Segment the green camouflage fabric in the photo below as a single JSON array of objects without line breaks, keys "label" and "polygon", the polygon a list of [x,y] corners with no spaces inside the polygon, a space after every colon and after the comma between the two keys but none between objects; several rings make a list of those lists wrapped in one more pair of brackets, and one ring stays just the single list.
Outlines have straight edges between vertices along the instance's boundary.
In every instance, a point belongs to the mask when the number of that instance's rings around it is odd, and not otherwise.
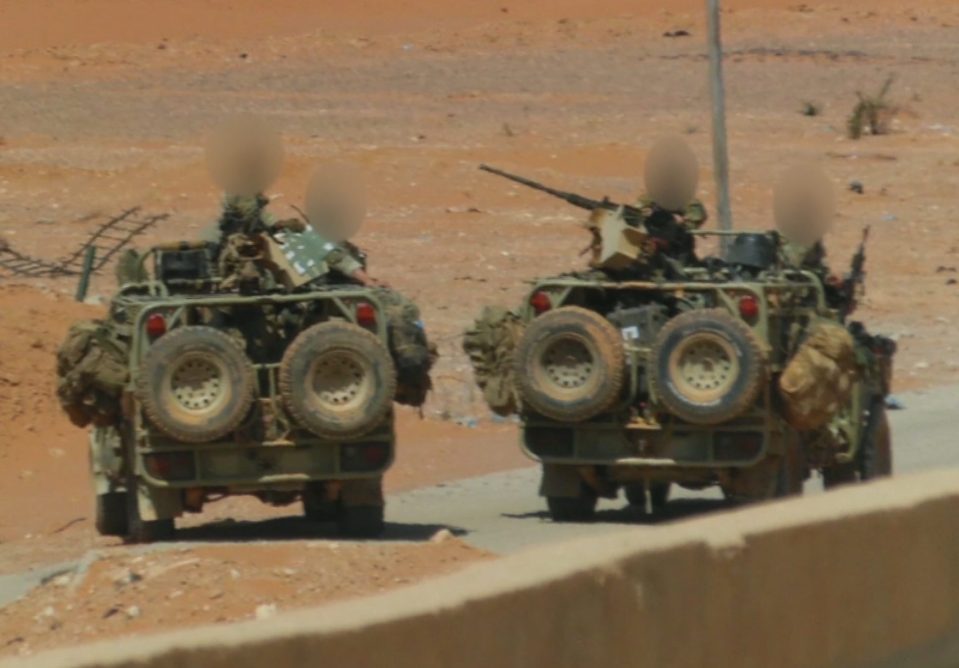
[{"label": "green camouflage fabric", "polygon": [[277,282],[274,276],[266,267],[261,246],[255,237],[244,233],[234,233],[223,239],[218,260],[218,273],[222,278],[221,289],[225,291],[239,290],[242,294],[277,288]]},{"label": "green camouflage fabric", "polygon": [[270,200],[263,194],[251,196],[228,195],[224,197],[218,227],[224,238],[237,233],[252,234],[269,230],[275,222],[274,217],[265,210]]},{"label": "green camouflage fabric", "polygon": [[126,250],[121,253],[115,267],[115,274],[118,286],[122,286],[126,284],[145,282],[148,278],[148,274],[145,267],[141,264],[141,256],[136,250],[131,248]]},{"label": "green camouflage fabric", "polygon": [[514,380],[513,354],[524,328],[517,314],[505,308],[496,306],[486,306],[471,328],[464,333],[463,349],[470,359],[476,382],[483,392],[484,399],[491,410],[497,415],[507,416],[518,412],[520,404]]},{"label": "green camouflage fabric", "polygon": [[[823,286],[827,304],[834,309],[849,309],[850,296],[845,293],[840,282],[834,277],[826,261],[826,252],[824,244],[820,241],[810,244],[802,244],[787,240],[782,243],[782,256],[787,265],[816,274]],[[859,295],[854,295],[853,299],[857,299]]]},{"label": "green camouflage fabric", "polygon": [[120,396],[128,380],[127,345],[115,337],[106,322],[99,320],[84,320],[73,325],[57,354],[57,395],[62,407],[74,424],[83,428],[91,423],[100,426],[116,424],[120,416]]},{"label": "green camouflage fabric", "polygon": [[824,275],[828,274],[828,268],[825,263],[825,249],[821,241],[811,244],[803,244],[793,241],[785,240],[782,245],[782,252],[783,258],[788,265],[801,269],[809,270]]},{"label": "green camouflage fabric", "polygon": [[639,198],[637,205],[641,209],[647,229],[652,231],[651,236],[662,244],[659,249],[663,256],[671,258],[683,264],[693,261],[695,257],[695,240],[690,233],[703,225],[708,217],[705,207],[699,200],[693,200],[680,210],[668,210],[661,207],[648,196]]},{"label": "green camouflage fabric", "polygon": [[681,210],[673,211],[669,211],[658,206],[652,199],[647,196],[643,196],[638,199],[637,204],[644,212],[649,217],[660,215],[667,214],[679,219],[683,226],[688,231],[698,230],[708,219],[708,214],[706,208],[700,200],[695,199],[690,202]]},{"label": "green camouflage fabric", "polygon": [[332,270],[348,277],[363,267],[341,244],[328,241],[311,226],[298,219],[278,220],[266,210],[269,200],[265,195],[259,194],[253,197],[229,195],[224,198],[221,215],[217,225],[220,235],[219,242],[223,245],[235,234],[253,234],[260,233],[281,234],[284,247],[292,264],[305,275],[318,279]]},{"label": "green camouflage fabric", "polygon": [[325,264],[329,269],[337,272],[347,277],[351,276],[357,271],[363,268],[362,264],[345,248],[339,244],[333,244],[330,242],[324,242],[327,246],[331,246],[324,259]]},{"label": "green camouflage fabric", "polygon": [[398,385],[395,400],[399,403],[416,407],[423,405],[432,386],[430,371],[438,357],[436,347],[428,341],[418,307],[410,300],[394,290],[379,287],[376,291],[376,296],[383,305],[387,322],[389,348],[397,370]]},{"label": "green camouflage fabric", "polygon": [[853,385],[857,378],[860,360],[857,355],[854,339],[847,329],[834,321],[821,320],[812,324],[805,339],[788,363],[779,380],[779,389],[783,400],[785,416],[790,425],[799,430],[814,430],[825,426],[849,400]]}]

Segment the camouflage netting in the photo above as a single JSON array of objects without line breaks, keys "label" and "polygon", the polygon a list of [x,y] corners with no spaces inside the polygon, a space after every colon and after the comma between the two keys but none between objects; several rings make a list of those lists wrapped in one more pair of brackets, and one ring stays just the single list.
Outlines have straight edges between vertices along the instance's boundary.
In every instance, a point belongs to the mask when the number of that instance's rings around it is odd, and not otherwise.
[{"label": "camouflage netting", "polygon": [[74,424],[83,428],[92,423],[98,426],[107,426],[116,422],[120,414],[120,396],[128,378],[127,358],[128,354],[126,345],[114,337],[105,322],[97,320],[84,320],[73,325],[57,354],[57,394],[62,407]]},{"label": "camouflage netting", "polygon": [[432,385],[429,373],[438,356],[436,347],[427,340],[419,309],[414,303],[394,290],[381,289],[376,292],[384,307],[387,321],[390,351],[396,366],[398,383],[395,400],[399,403],[417,407],[422,406]]},{"label": "camouflage netting", "polygon": [[799,430],[813,430],[825,426],[849,399],[857,372],[857,366],[853,339],[847,329],[837,323],[829,321],[821,321],[814,324],[797,352],[789,362],[779,381],[779,389],[784,401],[785,414],[790,425]]},{"label": "camouflage netting", "polygon": [[502,307],[486,306],[471,328],[464,333],[463,350],[469,357],[477,384],[482,389],[485,401],[493,412],[502,416],[507,416],[518,412],[519,400],[514,381],[513,353],[523,332],[523,326],[516,314]]}]

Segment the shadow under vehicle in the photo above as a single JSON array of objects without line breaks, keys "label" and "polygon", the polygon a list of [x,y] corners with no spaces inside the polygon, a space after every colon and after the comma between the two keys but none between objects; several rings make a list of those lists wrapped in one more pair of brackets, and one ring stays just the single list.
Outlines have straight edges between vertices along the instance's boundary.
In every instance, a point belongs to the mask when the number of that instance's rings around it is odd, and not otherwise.
[{"label": "shadow under vehicle", "polygon": [[[142,257],[144,280],[123,285],[112,301],[104,328],[116,347],[126,353],[127,377],[118,397],[119,416],[91,430],[91,461],[96,497],[96,526],[101,534],[129,536],[134,541],[160,540],[173,535],[175,518],[186,512],[199,512],[205,502],[233,494],[252,494],[268,504],[283,505],[301,500],[307,519],[335,522],[343,534],[360,537],[379,535],[384,527],[382,476],[393,461],[395,446],[393,403],[397,388],[397,373],[389,346],[389,328],[381,290],[353,285],[304,283],[287,290],[223,292],[213,264],[210,244],[187,243],[156,246]],[[274,251],[277,268],[288,269]]]}]

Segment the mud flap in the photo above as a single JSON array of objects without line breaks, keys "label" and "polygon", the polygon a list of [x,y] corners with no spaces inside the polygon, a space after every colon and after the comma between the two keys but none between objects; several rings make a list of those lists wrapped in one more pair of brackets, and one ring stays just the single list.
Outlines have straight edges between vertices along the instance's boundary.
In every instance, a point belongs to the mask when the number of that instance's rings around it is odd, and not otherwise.
[{"label": "mud flap", "polygon": [[147,522],[158,520],[172,519],[180,516],[183,512],[182,496],[179,490],[173,489],[160,489],[152,488],[142,483],[137,484],[137,501],[140,519]]},{"label": "mud flap", "polygon": [[119,434],[114,427],[94,427],[90,433],[90,464],[95,494],[100,495],[124,491],[126,486],[122,484],[122,463],[121,442]]},{"label": "mud flap", "polygon": [[571,466],[545,464],[539,492],[540,496],[547,497],[559,497],[578,498],[582,493],[582,478],[577,467]]},{"label": "mud flap", "polygon": [[349,507],[381,507],[385,505],[382,489],[382,478],[350,480],[343,481],[340,493],[340,500],[343,505]]}]

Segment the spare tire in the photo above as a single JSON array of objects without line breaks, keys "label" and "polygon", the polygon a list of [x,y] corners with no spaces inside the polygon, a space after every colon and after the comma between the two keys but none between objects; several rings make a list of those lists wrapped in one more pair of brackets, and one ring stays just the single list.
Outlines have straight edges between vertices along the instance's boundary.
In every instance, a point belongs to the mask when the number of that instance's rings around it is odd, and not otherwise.
[{"label": "spare tire", "polygon": [[517,346],[514,362],[517,387],[525,406],[542,415],[562,422],[575,422],[589,419],[609,409],[619,400],[625,377],[625,352],[620,332],[600,314],[578,307],[563,307],[539,316],[528,325]]},{"label": "spare tire", "polygon": [[650,361],[650,381],[663,405],[673,414],[690,423],[702,425],[716,424],[736,418],[753,406],[762,389],[766,374],[765,356],[757,337],[747,325],[723,309],[711,309],[686,312],[670,320],[659,332],[653,344]]},{"label": "spare tire", "polygon": [[168,436],[182,442],[195,443],[206,442],[222,438],[237,428],[247,415],[254,399],[255,377],[252,365],[235,340],[223,332],[207,326],[187,326],[172,330],[154,342],[144,357],[139,370],[136,394],[150,423]]},{"label": "spare tire", "polygon": [[315,325],[300,333],[284,354],[279,371],[279,388],[284,404],[298,424],[321,438],[340,439],[358,438],[380,425],[391,410],[397,384],[395,367],[387,347],[372,333],[351,323],[331,321]]}]

